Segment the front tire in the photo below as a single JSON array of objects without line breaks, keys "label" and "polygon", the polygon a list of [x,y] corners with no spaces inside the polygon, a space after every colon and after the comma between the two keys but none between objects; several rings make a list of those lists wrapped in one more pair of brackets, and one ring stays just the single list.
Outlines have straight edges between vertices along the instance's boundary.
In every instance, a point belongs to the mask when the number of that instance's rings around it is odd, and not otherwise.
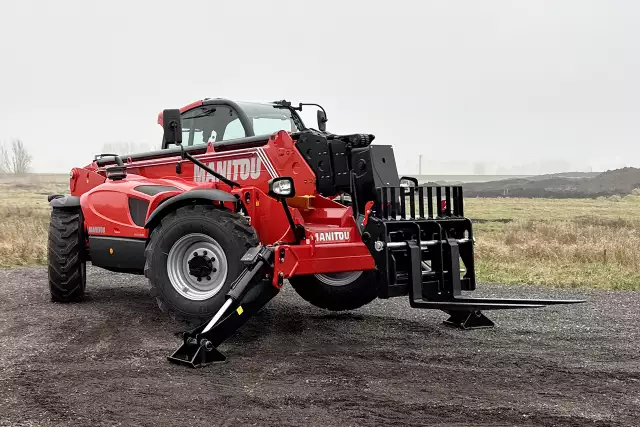
[{"label": "front tire", "polygon": [[297,293],[304,299],[316,307],[334,311],[352,310],[364,306],[376,298],[375,280],[375,270],[362,271],[320,274],[290,277],[289,281]]},{"label": "front tire", "polygon": [[243,268],[240,260],[249,248],[257,244],[258,240],[252,227],[239,215],[207,205],[189,205],[175,210],[166,215],[152,232],[145,254],[146,260],[144,272],[151,286],[151,292],[161,310],[167,313],[176,320],[199,324],[213,316],[224,303],[226,294],[234,280],[238,277]]},{"label": "front tire", "polygon": [[52,301],[65,303],[79,301],[83,298],[86,286],[86,271],[84,223],[81,209],[65,209],[53,208],[51,213],[48,244],[48,271],[49,287]]}]

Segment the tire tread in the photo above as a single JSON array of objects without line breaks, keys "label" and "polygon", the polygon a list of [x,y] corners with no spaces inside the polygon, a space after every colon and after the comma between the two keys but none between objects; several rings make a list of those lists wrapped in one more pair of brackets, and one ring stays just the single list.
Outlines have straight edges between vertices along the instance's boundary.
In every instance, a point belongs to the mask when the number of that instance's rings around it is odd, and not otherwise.
[{"label": "tire tread", "polygon": [[53,208],[51,214],[48,241],[48,276],[49,286],[52,302],[74,302],[79,301],[83,298],[86,285],[86,278],[83,273],[85,266],[84,254],[85,246],[83,235],[83,221],[80,209],[57,209]]},{"label": "tire tread", "polygon": [[343,286],[333,286],[322,282],[313,275],[295,276],[288,280],[298,295],[308,302],[317,307],[332,311],[338,311],[353,310],[361,307],[373,301],[377,296],[375,288],[375,272],[373,271],[365,271],[355,281]]}]

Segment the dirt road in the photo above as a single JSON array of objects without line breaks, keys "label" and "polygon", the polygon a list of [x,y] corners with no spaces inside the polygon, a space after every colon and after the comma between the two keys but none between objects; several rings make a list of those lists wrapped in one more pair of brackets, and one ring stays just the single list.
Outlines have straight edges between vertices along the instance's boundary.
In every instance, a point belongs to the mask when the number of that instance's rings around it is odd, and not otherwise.
[{"label": "dirt road", "polygon": [[498,326],[492,330],[462,331],[442,327],[444,313],[410,309],[405,298],[381,301],[351,313],[332,314],[311,307],[288,288],[220,349],[230,358],[227,364],[194,370],[170,364],[164,359],[179,343],[174,333],[182,328],[162,315],[148,295],[146,283],[142,277],[113,274],[90,268],[87,302],[63,306],[49,302],[45,268],[0,270],[0,426],[100,425],[214,425],[335,426],[508,425],[519,426],[548,425],[640,425],[640,294],[631,292],[564,291],[533,287],[482,286],[484,296],[587,297],[588,304],[531,310],[489,313]]}]

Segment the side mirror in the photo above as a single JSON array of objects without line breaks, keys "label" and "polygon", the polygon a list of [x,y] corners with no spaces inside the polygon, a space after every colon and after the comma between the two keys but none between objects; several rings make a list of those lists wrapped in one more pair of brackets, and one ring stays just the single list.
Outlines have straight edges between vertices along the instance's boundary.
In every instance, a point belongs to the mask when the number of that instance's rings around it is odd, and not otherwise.
[{"label": "side mirror", "polygon": [[295,189],[293,179],[290,177],[276,177],[269,180],[268,184],[269,192],[268,190],[269,195],[275,198],[280,199],[289,198],[295,196]]},{"label": "side mirror", "polygon": [[318,129],[323,132],[327,131],[326,130],[326,124],[327,120],[325,112],[319,109],[318,111],[317,109],[317,115]]},{"label": "side mirror", "polygon": [[181,114],[179,109],[165,109],[163,112],[163,118],[164,140],[166,145],[173,144],[180,145],[182,142],[182,137]]},{"label": "side mirror", "polygon": [[417,187],[418,185],[418,181],[415,177],[402,176],[400,179],[400,186],[403,187]]}]

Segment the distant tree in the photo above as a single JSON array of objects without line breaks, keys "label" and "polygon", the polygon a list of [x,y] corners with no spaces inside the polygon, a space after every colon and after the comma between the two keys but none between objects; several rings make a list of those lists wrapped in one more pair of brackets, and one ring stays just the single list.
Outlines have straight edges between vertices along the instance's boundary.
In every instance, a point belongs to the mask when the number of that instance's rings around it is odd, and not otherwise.
[{"label": "distant tree", "polygon": [[19,139],[13,140],[9,149],[4,145],[0,145],[0,172],[5,173],[20,174],[24,174],[28,172],[31,166],[32,158],[23,142]]},{"label": "distant tree", "polygon": [[10,168],[9,165],[10,164],[9,159],[9,154],[4,144],[0,144],[0,173],[4,174],[9,173]]},{"label": "distant tree", "polygon": [[[152,151],[154,148],[147,143],[138,143],[127,141],[118,141],[116,142],[112,142],[104,143],[102,147],[102,153],[115,154],[120,155],[124,155],[138,153],[148,151]],[[161,147],[156,147],[157,150]]]},{"label": "distant tree", "polygon": [[12,141],[12,172],[15,174],[23,174],[28,172],[31,166],[32,158],[24,144],[21,140],[17,139]]}]

